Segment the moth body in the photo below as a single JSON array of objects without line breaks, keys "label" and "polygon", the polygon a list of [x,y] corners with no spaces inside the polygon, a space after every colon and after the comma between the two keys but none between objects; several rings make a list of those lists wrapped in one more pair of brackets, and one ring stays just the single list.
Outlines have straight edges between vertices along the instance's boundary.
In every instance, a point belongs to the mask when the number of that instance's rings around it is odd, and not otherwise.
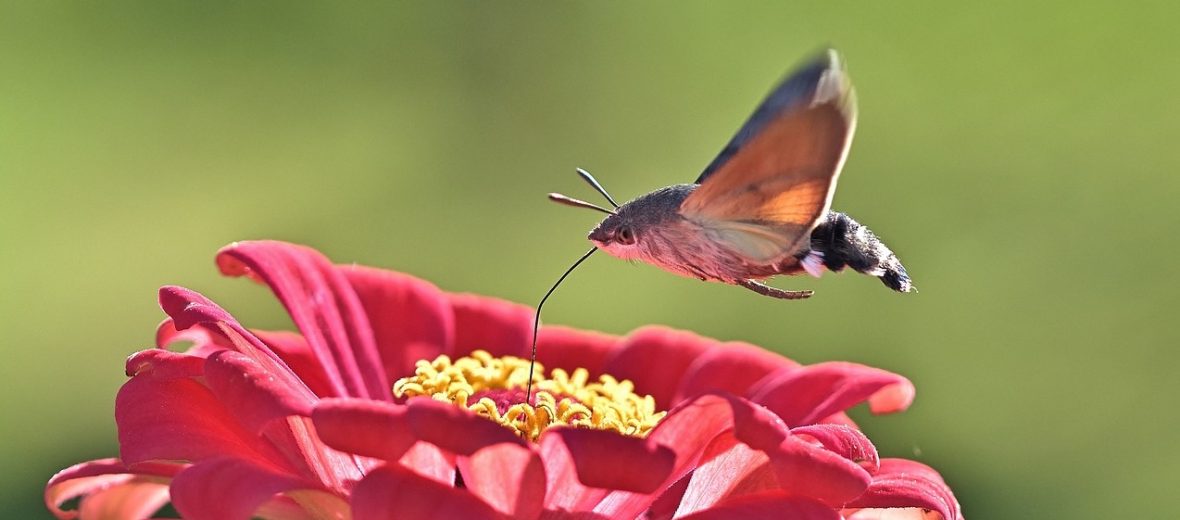
[{"label": "moth body", "polygon": [[549,198],[564,204],[592,208],[609,214],[587,236],[599,248],[618,258],[643,261],[678,275],[742,286],[763,295],[785,299],[808,298],[812,291],[784,291],[757,282],[776,275],[810,274],[817,277],[825,270],[838,271],[848,268],[880,278],[885,285],[901,293],[914,290],[910,278],[893,252],[867,228],[843,213],[829,211],[837,181],[849,150],[856,125],[855,94],[843,63],[836,51],[828,50],[806,63],[776,86],[693,183],[663,187],[619,206],[585,170],[578,172],[615,207],[614,211],[554,193]]},{"label": "moth body", "polygon": [[[800,250],[783,254],[767,261],[750,258],[717,237],[710,227],[683,215],[680,211],[681,203],[699,186],[695,184],[678,184],[656,190],[624,204],[598,224],[587,236],[597,247],[618,258],[643,261],[675,274],[707,281],[740,285],[749,280],[759,280],[778,275],[795,275],[808,271],[817,278],[823,269],[838,272],[848,267],[865,274],[881,278],[884,284],[900,292],[910,292],[912,285],[904,268],[892,251],[870,230],[845,214],[830,211],[818,223]],[[804,266],[809,260],[816,263],[813,270]]]}]

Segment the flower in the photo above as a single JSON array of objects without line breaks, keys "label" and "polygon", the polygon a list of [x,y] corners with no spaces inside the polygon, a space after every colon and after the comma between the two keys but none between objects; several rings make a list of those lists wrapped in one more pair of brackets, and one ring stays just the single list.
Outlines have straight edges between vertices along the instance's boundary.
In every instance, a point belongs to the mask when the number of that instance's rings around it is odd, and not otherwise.
[{"label": "flower", "polygon": [[[898,518],[962,518],[954,495],[935,471],[914,461],[883,458],[843,411],[865,400],[875,414],[904,410],[913,399],[914,387],[903,376],[853,363],[801,365],[743,342],[725,343],[664,327],[645,327],[623,337],[553,326],[540,329],[537,358],[552,374],[536,379],[538,394],[528,407],[523,402],[521,360],[531,340],[531,308],[477,295],[444,293],[427,282],[403,274],[352,265],[336,266],[311,248],[278,242],[244,242],[228,246],[216,256],[221,272],[266,283],[286,308],[300,333],[249,330],[205,296],[179,287],[162,287],[159,301],[168,318],[158,327],[157,347],[133,354],[125,364],[129,378],[115,399],[121,458],[86,462],[58,472],[46,486],[45,503],[58,518],[143,518],[169,503],[185,518],[572,518],[878,518],[886,511]],[[62,506],[78,498],[75,510]]]}]

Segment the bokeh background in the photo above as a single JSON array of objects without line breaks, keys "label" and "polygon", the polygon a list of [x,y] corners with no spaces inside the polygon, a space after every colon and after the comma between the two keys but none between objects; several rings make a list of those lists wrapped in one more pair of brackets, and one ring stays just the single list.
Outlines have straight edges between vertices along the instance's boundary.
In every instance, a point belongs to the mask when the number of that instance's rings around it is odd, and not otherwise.
[{"label": "bokeh background", "polygon": [[112,410],[125,356],[150,344],[161,314],[154,293],[164,283],[202,290],[252,327],[290,327],[281,309],[264,288],[217,276],[212,254],[230,241],[267,237],[310,244],[336,260],[388,267],[426,277],[448,290],[474,291],[532,304],[587,245],[584,236],[598,214],[549,204],[549,190],[597,201],[572,171],[585,166],[621,200],[696,176],[775,81],[800,59],[829,43],[843,50],[859,90],[860,129],[833,205],[875,228],[905,261],[922,292],[903,296],[855,274],[781,280],[777,286],[818,290],[809,302],[780,302],[736,288],[674,277],[654,269],[597,256],[560,288],[546,310],[546,321],[622,333],[646,323],[662,323],[721,338],[751,341],[805,362],[851,360],[899,371],[918,385],[913,409],[896,416],[856,415],[884,455],[917,458],[943,471],[971,519],[1170,517],[1179,465],[1175,326],[1180,122],[1177,12],[1170,2],[973,3],[841,2],[596,4],[428,3],[377,5],[146,2],[130,4],[16,2],[0,4],[0,333],[0,518],[47,518],[39,494],[53,472],[74,462],[117,454]]}]

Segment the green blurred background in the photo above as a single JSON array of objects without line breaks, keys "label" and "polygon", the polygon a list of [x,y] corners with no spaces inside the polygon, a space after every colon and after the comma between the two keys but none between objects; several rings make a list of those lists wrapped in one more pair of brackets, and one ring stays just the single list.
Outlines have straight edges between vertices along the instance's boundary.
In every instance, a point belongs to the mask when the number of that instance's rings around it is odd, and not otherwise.
[{"label": "green blurred background", "polygon": [[17,2],[0,4],[0,375],[0,518],[46,518],[39,494],[53,472],[74,462],[117,454],[112,410],[125,356],[150,344],[160,318],[154,292],[165,283],[200,289],[252,327],[288,327],[281,309],[264,288],[217,276],[212,254],[230,241],[267,237],[310,244],[336,260],[388,267],[420,275],[450,290],[474,291],[532,304],[580,252],[597,214],[546,203],[549,190],[597,201],[572,170],[587,167],[620,199],[695,177],[775,81],[796,62],[827,43],[843,50],[858,88],[861,126],[833,206],[869,224],[904,258],[922,293],[898,296],[872,280],[851,274],[781,280],[777,286],[818,290],[809,302],[777,302],[734,287],[701,283],[598,256],[569,280],[547,307],[546,321],[622,333],[646,323],[662,323],[721,338],[753,341],[805,362],[853,360],[905,373],[919,388],[913,409],[894,417],[856,416],[884,455],[917,458],[943,471],[971,519],[1162,517],[1174,514],[1171,496],[1180,468],[1176,413],[1166,411],[1178,391],[1175,313],[1177,209],[1180,69],[1176,9],[1168,2],[1059,4],[838,1],[822,3],[428,3],[367,5]]}]

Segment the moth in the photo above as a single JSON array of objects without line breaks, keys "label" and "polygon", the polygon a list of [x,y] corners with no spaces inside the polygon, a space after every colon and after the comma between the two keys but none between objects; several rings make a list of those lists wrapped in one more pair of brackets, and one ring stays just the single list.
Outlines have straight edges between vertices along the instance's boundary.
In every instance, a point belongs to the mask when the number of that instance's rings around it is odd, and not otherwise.
[{"label": "moth", "polygon": [[856,100],[851,82],[838,52],[828,49],[797,69],[773,90],[694,183],[662,187],[619,206],[589,173],[579,168],[578,173],[614,206],[613,210],[555,193],[548,195],[555,202],[598,210],[609,214],[587,236],[594,246],[578,263],[599,249],[618,258],[646,262],[674,274],[744,287],[764,296],[790,300],[809,298],[813,290],[782,290],[760,282],[774,276],[806,273],[818,278],[826,270],[837,272],[847,268],[879,279],[889,288],[904,293],[916,290],[898,258],[873,232],[844,213],[829,211],[839,174],[848,154],[856,124]]}]

